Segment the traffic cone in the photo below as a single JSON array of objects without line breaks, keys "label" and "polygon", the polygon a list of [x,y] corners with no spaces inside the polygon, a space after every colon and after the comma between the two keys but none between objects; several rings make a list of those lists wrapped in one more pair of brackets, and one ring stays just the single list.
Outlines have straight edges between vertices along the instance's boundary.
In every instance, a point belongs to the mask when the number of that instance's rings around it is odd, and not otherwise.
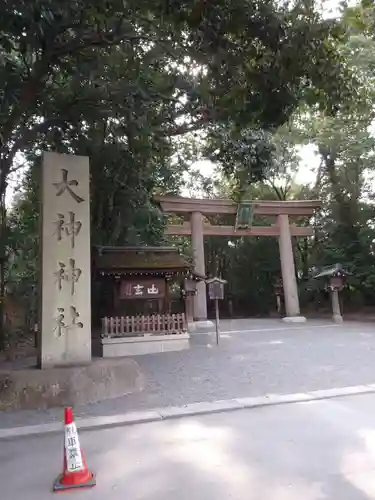
[{"label": "traffic cone", "polygon": [[94,474],[90,472],[86,464],[83,453],[80,446],[76,425],[74,421],[72,408],[65,408],[65,427],[64,432],[65,436],[64,445],[64,449],[63,472],[56,480],[53,487],[54,492],[66,491],[66,490],[78,488],[87,488],[95,486],[96,482]]}]

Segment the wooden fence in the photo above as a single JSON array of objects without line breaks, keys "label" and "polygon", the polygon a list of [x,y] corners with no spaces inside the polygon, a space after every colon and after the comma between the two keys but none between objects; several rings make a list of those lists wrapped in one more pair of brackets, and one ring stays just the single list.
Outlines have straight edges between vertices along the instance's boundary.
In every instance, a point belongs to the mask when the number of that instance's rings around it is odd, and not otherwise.
[{"label": "wooden fence", "polygon": [[158,314],[146,316],[106,317],[102,318],[102,337],[112,337],[133,336],[145,334],[176,334],[186,332],[186,318],[184,313],[180,313],[178,314]]}]

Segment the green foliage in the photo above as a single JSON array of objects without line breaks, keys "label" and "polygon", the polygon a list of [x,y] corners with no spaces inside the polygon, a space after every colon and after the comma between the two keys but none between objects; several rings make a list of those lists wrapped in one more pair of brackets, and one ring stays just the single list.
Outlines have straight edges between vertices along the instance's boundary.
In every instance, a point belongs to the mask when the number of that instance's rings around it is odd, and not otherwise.
[{"label": "green foliage", "polygon": [[[79,0],[75,2],[43,0],[32,2],[21,0],[8,0],[0,14],[1,49],[0,54],[1,107],[0,116],[2,171],[6,178],[16,152],[33,144],[37,136],[57,126],[66,129],[70,124],[82,126],[83,120],[111,118],[119,119],[119,130],[134,120],[136,128],[143,126],[151,132],[167,135],[233,121],[236,128],[254,125],[260,128],[274,127],[284,122],[302,98],[314,95],[326,109],[335,110],[346,87],[345,72],[335,48],[335,39],[341,36],[336,26],[323,22],[312,8],[297,5],[290,9],[270,0],[264,1],[224,0],[208,4],[204,1],[161,2],[145,0],[124,2],[116,0],[106,2]],[[159,116],[150,121],[147,115],[148,102],[159,99]],[[137,105],[137,113],[128,113],[128,102]],[[184,125],[176,127],[176,117],[184,117]]]},{"label": "green foliage", "polygon": [[263,179],[268,176],[269,170],[273,164],[273,157],[274,147],[271,134],[259,129],[242,129],[238,128],[235,130],[231,127],[225,126],[214,128],[209,137],[209,156],[212,161],[220,165],[226,176],[234,181],[240,191],[250,184]]},{"label": "green foliage", "polygon": [[[270,133],[285,122],[301,103],[313,104],[328,117],[342,113],[353,87],[351,71],[345,60],[346,54],[336,49],[344,31],[335,23],[323,21],[313,7],[313,2],[297,2],[288,6],[275,0],[164,1],[146,0],[75,1],[59,0],[6,0],[0,15],[0,258],[6,241],[3,195],[18,153],[23,152],[30,168],[21,197],[10,213],[8,288],[22,294],[34,289],[37,269],[37,175],[41,150],[87,155],[91,157],[92,219],[92,242],[100,244],[156,244],[163,241],[163,219],[151,201],[153,193],[178,193],[184,185],[183,176],[189,160],[206,154],[221,166],[230,182],[221,190],[241,198],[251,183],[278,175],[280,158],[286,163],[295,160],[271,139]],[[253,241],[250,253],[247,241],[237,249],[258,259],[263,253]],[[257,186],[259,196],[287,196],[268,186]],[[190,137],[196,133],[206,141],[206,151],[198,151]],[[214,183],[207,181],[202,187],[214,194]],[[245,261],[232,270],[241,281],[240,269]],[[4,273],[0,267],[0,284]]]},{"label": "green foliage", "polygon": [[374,40],[362,34],[356,33],[351,35],[341,48],[341,52],[357,76],[358,85],[355,98],[348,105],[345,112],[340,112],[334,117],[311,110],[297,120],[297,131],[303,139],[315,144],[321,160],[314,191],[324,201],[324,212],[315,220],[319,227],[317,237],[312,249],[312,257],[320,265],[342,262],[348,266],[355,277],[355,286],[367,295],[373,295],[372,286],[375,277],[374,268],[373,240],[375,235],[373,231],[372,221],[374,214],[372,205],[368,203],[368,193],[372,192],[371,181],[373,174],[375,150],[375,140],[371,127],[373,123],[375,106],[374,80],[375,76]]},{"label": "green foliage", "polygon": [[8,253],[9,257],[7,269],[7,278],[6,282],[7,292],[15,297],[28,312],[27,317],[29,329],[32,329],[37,320],[38,275],[39,267],[39,261],[38,257],[39,249],[39,220],[37,180],[37,170],[27,172],[23,182],[22,191],[17,195],[13,208],[8,218],[8,229],[9,233],[8,242]]}]

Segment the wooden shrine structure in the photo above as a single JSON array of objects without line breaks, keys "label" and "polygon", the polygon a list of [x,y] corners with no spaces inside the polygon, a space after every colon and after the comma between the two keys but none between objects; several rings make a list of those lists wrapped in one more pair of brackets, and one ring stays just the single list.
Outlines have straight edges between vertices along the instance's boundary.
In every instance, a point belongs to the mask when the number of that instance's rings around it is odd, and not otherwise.
[{"label": "wooden shrine structure", "polygon": [[[188,302],[192,302],[192,296],[182,293],[186,281],[195,281],[198,277],[192,272],[193,264],[186,256],[180,254],[177,248],[171,247],[106,247],[96,247],[93,259],[94,281],[96,285],[95,296],[99,298],[96,308],[96,320],[100,319],[102,324],[102,336],[109,337],[134,336],[149,334],[174,334],[186,332],[189,313],[193,309]],[[178,292],[179,299],[177,310],[172,310],[172,304],[170,290],[172,284]]]},{"label": "wooden shrine structure", "polygon": [[[168,235],[190,236],[194,255],[195,272],[205,276],[204,236],[226,236],[233,237],[256,236],[268,236],[277,237],[279,241],[282,277],[286,314],[285,320],[294,321],[303,321],[300,311],[292,242],[292,237],[305,237],[312,236],[313,228],[297,226],[291,222],[290,218],[305,216],[310,217],[314,215],[315,210],[321,206],[321,202],[317,200],[283,201],[259,201],[245,202],[251,208],[253,216],[265,216],[272,218],[273,222],[268,226],[249,225],[249,227],[241,228],[236,227],[235,219],[238,214],[240,205],[229,199],[195,199],[180,197],[168,197],[160,196],[154,198],[165,214],[175,214],[183,219],[182,224],[168,224],[166,231]],[[207,320],[206,284],[203,280],[197,284],[197,292],[194,298],[194,317],[198,320]],[[233,216],[233,225],[218,225],[210,223],[209,219],[218,215]]]}]

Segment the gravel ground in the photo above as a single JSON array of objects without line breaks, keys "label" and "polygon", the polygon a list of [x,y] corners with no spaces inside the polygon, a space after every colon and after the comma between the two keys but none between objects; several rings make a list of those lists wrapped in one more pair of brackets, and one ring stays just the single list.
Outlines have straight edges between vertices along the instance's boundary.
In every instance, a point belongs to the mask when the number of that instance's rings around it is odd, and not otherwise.
[{"label": "gravel ground", "polygon": [[[287,325],[276,320],[239,320],[235,321],[223,321],[220,347],[215,346],[214,335],[196,334],[190,350],[140,356],[136,359],[146,377],[146,387],[142,393],[75,407],[76,417],[110,415],[135,410],[167,406],[178,406],[194,402],[263,395],[269,393],[290,393],[371,383],[375,383],[375,329],[372,324],[354,323],[337,326],[317,321],[304,324]],[[0,412],[0,428],[54,421],[62,416],[61,408],[45,411],[23,411],[7,413]]]}]

